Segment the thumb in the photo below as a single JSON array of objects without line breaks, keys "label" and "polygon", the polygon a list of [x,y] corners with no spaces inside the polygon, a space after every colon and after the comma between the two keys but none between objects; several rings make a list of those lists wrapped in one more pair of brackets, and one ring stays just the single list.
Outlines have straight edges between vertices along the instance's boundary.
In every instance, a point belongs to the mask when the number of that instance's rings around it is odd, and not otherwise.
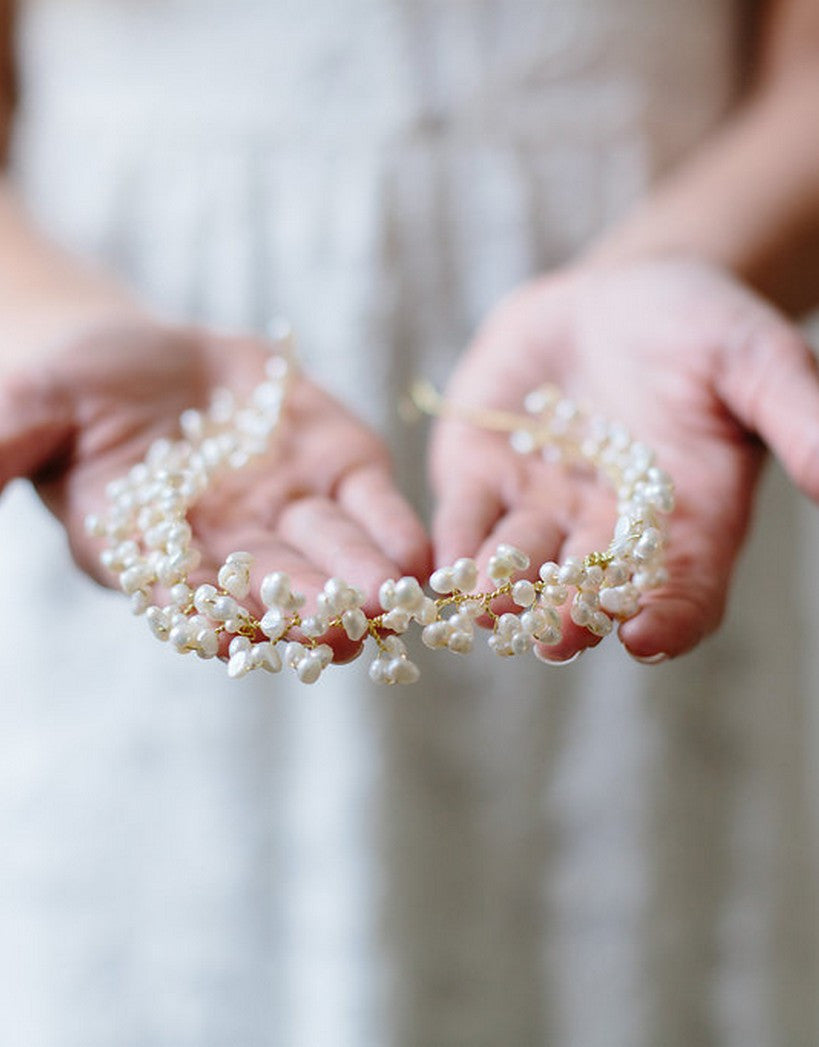
[{"label": "thumb", "polygon": [[725,351],[715,386],[717,394],[740,422],[763,440],[777,457],[793,481],[813,500],[819,501],[819,370],[811,348],[796,328],[774,315],[749,332],[741,345]]},{"label": "thumb", "polygon": [[40,373],[21,371],[4,378],[0,383],[0,491],[14,478],[32,476],[45,467],[69,441],[73,426],[70,405],[55,383],[49,381]]}]

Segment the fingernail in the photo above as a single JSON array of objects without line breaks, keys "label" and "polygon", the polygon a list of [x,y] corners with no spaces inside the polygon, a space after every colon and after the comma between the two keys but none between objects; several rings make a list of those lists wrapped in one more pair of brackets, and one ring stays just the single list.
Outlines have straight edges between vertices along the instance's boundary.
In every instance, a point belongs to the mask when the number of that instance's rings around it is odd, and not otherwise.
[{"label": "fingernail", "polygon": [[585,653],[585,649],[578,650],[573,655],[566,659],[551,659],[541,652],[539,648],[533,647],[534,657],[544,664],[553,667],[562,667],[567,666],[577,661],[581,655]]},{"label": "fingernail", "polygon": [[648,665],[654,665],[659,664],[668,660],[670,656],[664,652],[659,652],[653,655],[647,656],[637,656],[626,649],[630,657],[635,661],[641,664]]}]

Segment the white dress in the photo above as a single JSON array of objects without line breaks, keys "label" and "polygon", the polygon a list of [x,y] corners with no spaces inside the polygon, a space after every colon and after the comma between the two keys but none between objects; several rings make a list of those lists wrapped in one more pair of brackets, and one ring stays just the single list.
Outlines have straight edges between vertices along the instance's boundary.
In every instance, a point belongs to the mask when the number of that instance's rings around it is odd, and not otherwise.
[{"label": "white dress", "polygon": [[[0,667],[0,1006],[4,1042],[17,1047],[643,1047],[799,1047],[817,1043],[816,783],[810,779],[817,745],[816,528],[812,513],[773,475],[722,633],[680,663],[646,670],[611,643],[565,670],[434,655],[414,691],[375,690],[357,662],[307,692],[279,679],[228,684],[214,666],[177,658],[154,642],[116,594],[100,591],[71,568],[60,531],[21,484],[2,497],[0,531],[5,593]],[[423,433],[395,425],[395,401],[416,372],[442,382],[479,318],[520,279],[566,260],[716,123],[735,96],[743,7],[729,0],[164,0],[30,0],[19,27],[23,101],[14,163],[33,207],[53,236],[125,274],[167,315],[262,331],[271,314],[288,314],[301,334],[306,368],[393,439],[400,482],[422,505]]]}]

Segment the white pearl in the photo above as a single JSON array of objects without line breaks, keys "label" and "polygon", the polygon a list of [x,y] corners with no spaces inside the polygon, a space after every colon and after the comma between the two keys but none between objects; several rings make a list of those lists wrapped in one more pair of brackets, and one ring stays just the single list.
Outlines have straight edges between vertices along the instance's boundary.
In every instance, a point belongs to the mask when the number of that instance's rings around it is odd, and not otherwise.
[{"label": "white pearl", "polygon": [[209,612],[211,617],[217,621],[225,621],[234,617],[238,614],[239,608],[236,600],[229,596],[217,596],[213,601]]},{"label": "white pearl", "polygon": [[321,659],[313,653],[307,653],[299,662],[296,669],[298,677],[303,684],[311,684],[317,681],[321,675],[322,669]]},{"label": "white pearl", "polygon": [[342,616],[342,625],[347,635],[352,641],[356,642],[363,638],[368,630],[368,620],[363,611],[359,608],[354,608],[344,612]]},{"label": "white pearl", "polygon": [[251,658],[249,650],[241,650],[233,654],[228,661],[227,672],[228,677],[232,679],[237,679],[242,677],[250,671],[251,665]]},{"label": "white pearl", "polygon": [[323,669],[330,665],[333,661],[334,655],[332,647],[326,644],[320,644],[313,648],[313,652],[319,659]]},{"label": "white pearl", "polygon": [[546,646],[554,646],[560,643],[562,639],[562,629],[558,627],[554,627],[550,626],[541,633],[538,637],[538,642]]},{"label": "white pearl", "polygon": [[500,616],[496,623],[496,630],[504,635],[510,636],[521,629],[520,618],[512,612],[506,612]]},{"label": "white pearl", "polygon": [[401,685],[411,685],[417,682],[420,676],[420,672],[417,666],[411,660],[398,658],[400,659],[393,659],[389,664],[387,671],[394,683]]},{"label": "white pearl", "polygon": [[474,626],[473,621],[468,614],[459,611],[449,617],[447,622],[451,629],[458,631],[467,633],[470,635],[474,635]]},{"label": "white pearl", "polygon": [[627,564],[621,560],[615,560],[610,562],[605,571],[605,584],[608,586],[619,586],[626,582],[629,576],[629,569]]},{"label": "white pearl", "polygon": [[384,651],[392,657],[405,656],[407,652],[405,644],[400,640],[398,636],[392,635],[387,635],[382,642]]},{"label": "white pearl", "polygon": [[449,625],[443,621],[438,621],[428,625],[423,629],[421,634],[422,642],[428,647],[432,649],[436,649],[447,645],[450,629]]},{"label": "white pearl", "polygon": [[193,597],[194,607],[201,613],[208,613],[212,608],[214,600],[218,597],[218,593],[215,587],[209,584],[201,584],[195,591]]},{"label": "white pearl", "polygon": [[284,660],[288,668],[295,668],[305,655],[305,647],[301,644],[295,641],[291,641],[286,644]]},{"label": "white pearl", "polygon": [[453,587],[459,591],[464,592],[471,592],[476,588],[478,581],[478,570],[476,562],[472,558],[462,557],[455,562],[452,568],[452,577]]},{"label": "white pearl", "polygon": [[614,587],[603,589],[600,594],[600,607],[608,613],[618,615],[623,605],[623,594],[619,587]]},{"label": "white pearl", "polygon": [[395,606],[404,610],[411,612],[419,607],[424,598],[423,590],[415,577],[407,576],[401,578],[395,583],[394,590],[394,594]]},{"label": "white pearl", "polygon": [[564,585],[559,585],[555,586],[549,585],[544,588],[541,593],[541,597],[543,601],[554,606],[562,606],[568,598],[568,588]]},{"label": "white pearl", "polygon": [[187,650],[189,644],[191,639],[187,623],[180,623],[173,626],[170,631],[168,636],[169,642],[181,652]]},{"label": "white pearl", "polygon": [[226,558],[225,563],[241,565],[248,568],[254,563],[254,557],[251,553],[244,551],[233,551]]},{"label": "white pearl", "polygon": [[603,580],[603,568],[597,564],[593,564],[586,567],[583,577],[579,581],[580,587],[585,590],[598,590],[602,584]]},{"label": "white pearl", "polygon": [[522,607],[530,607],[535,600],[537,595],[533,582],[523,579],[516,582],[512,590],[512,598],[515,603]]},{"label": "white pearl", "polygon": [[152,632],[157,639],[164,641],[168,640],[169,628],[169,624],[167,616],[163,610],[156,606],[152,606],[146,609],[146,619]]},{"label": "white pearl", "polygon": [[383,610],[388,612],[396,606],[395,580],[391,579],[386,579],[380,587],[378,596],[380,605]]},{"label": "white pearl", "polygon": [[524,632],[520,632],[515,634],[511,641],[511,646],[513,654],[517,656],[522,656],[532,649],[533,640],[531,636]]},{"label": "white pearl", "polygon": [[282,667],[282,660],[278,650],[272,643],[262,643],[255,646],[256,656],[260,668],[269,673],[277,673],[281,671]]},{"label": "white pearl", "polygon": [[324,619],[319,616],[310,616],[303,619],[301,625],[301,630],[306,636],[313,639],[323,635],[329,629],[329,623]]},{"label": "white pearl", "polygon": [[523,571],[529,568],[530,562],[529,556],[524,552],[511,545],[504,543],[500,543],[497,548],[495,554],[498,557],[507,560],[516,571]]},{"label": "white pearl", "polygon": [[275,641],[279,640],[283,635],[287,627],[287,621],[282,611],[278,608],[272,608],[263,616],[260,623],[260,627],[262,631],[270,640]]},{"label": "white pearl", "polygon": [[520,615],[520,621],[521,627],[526,634],[532,635],[536,635],[548,625],[548,620],[546,615],[540,607]]},{"label": "white pearl", "polygon": [[570,612],[570,617],[575,624],[581,627],[586,627],[591,620],[593,612],[586,603],[579,603],[575,601],[572,605]]},{"label": "white pearl", "polygon": [[486,613],[486,607],[484,601],[479,599],[465,600],[459,605],[461,614],[467,615],[473,621]]},{"label": "white pearl", "polygon": [[398,633],[403,633],[408,629],[411,618],[410,612],[399,607],[395,607],[390,611],[383,615],[382,622],[384,627]]},{"label": "white pearl", "polygon": [[202,629],[196,634],[195,639],[197,646],[197,653],[200,657],[208,659],[215,657],[218,652],[219,646],[219,639],[216,633],[211,629]]},{"label": "white pearl", "polygon": [[178,583],[171,588],[170,593],[171,600],[174,605],[180,608],[185,608],[191,603],[192,595],[192,589],[185,583]]},{"label": "white pearl", "polygon": [[167,529],[165,541],[168,546],[176,546],[185,549],[189,544],[192,538],[192,531],[190,526],[186,522],[180,521],[176,521]]},{"label": "white pearl", "polygon": [[368,674],[371,680],[377,684],[383,684],[391,682],[389,675],[388,663],[383,657],[377,657],[369,666]]},{"label": "white pearl", "polygon": [[248,651],[251,647],[251,643],[248,637],[241,635],[234,637],[230,642],[228,650],[229,656],[232,656],[241,651]]},{"label": "white pearl", "polygon": [[541,564],[538,574],[541,580],[548,585],[558,585],[560,568],[559,565],[552,561],[548,561]]},{"label": "white pearl", "polygon": [[151,584],[154,580],[154,572],[148,565],[138,565],[130,567],[123,572],[120,578],[120,584],[122,589],[127,595],[131,595]]},{"label": "white pearl", "polygon": [[473,633],[457,630],[450,633],[447,644],[448,649],[454,653],[463,654],[467,654],[472,650],[474,641]]},{"label": "white pearl", "polygon": [[332,577],[325,582],[323,593],[333,614],[341,614],[355,605],[355,593],[342,579]]},{"label": "white pearl", "polygon": [[425,596],[420,605],[414,613],[415,620],[422,626],[430,624],[436,620],[437,616],[437,607],[434,600]]},{"label": "white pearl", "polygon": [[430,579],[430,587],[436,592],[443,595],[451,593],[454,585],[453,571],[448,566],[437,570],[433,573]]},{"label": "white pearl", "polygon": [[274,572],[263,577],[260,587],[260,596],[263,603],[268,607],[285,606],[291,597],[290,578],[283,572]]},{"label": "white pearl", "polygon": [[613,627],[611,619],[602,611],[598,611],[592,614],[591,619],[588,625],[589,630],[598,636],[604,637],[610,634]]},{"label": "white pearl", "polygon": [[558,580],[560,584],[564,586],[568,585],[571,586],[576,585],[583,575],[584,571],[582,563],[574,558],[568,558],[559,569],[558,574]]},{"label": "white pearl", "polygon": [[634,550],[634,554],[637,559],[643,561],[650,560],[661,548],[662,537],[657,529],[650,528],[645,531],[637,542]]},{"label": "white pearl", "polygon": [[490,649],[499,656],[504,657],[512,656],[513,652],[509,642],[494,632],[488,639],[487,643]]},{"label": "white pearl", "polygon": [[514,572],[514,568],[506,559],[496,556],[491,556],[488,562],[487,569],[487,573],[490,579],[497,585],[502,584],[509,579]]},{"label": "white pearl", "polygon": [[247,571],[230,564],[224,564],[218,572],[218,582],[222,589],[235,598],[242,599],[246,597],[250,590],[250,580]]}]

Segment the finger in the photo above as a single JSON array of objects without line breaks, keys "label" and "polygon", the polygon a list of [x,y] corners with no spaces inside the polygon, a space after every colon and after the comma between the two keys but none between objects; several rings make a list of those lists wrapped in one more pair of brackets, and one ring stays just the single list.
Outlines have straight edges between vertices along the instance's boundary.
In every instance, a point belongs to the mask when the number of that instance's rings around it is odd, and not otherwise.
[{"label": "finger", "polygon": [[[198,546],[203,550],[203,563],[191,577],[192,586],[206,582],[213,584],[219,567],[229,553],[240,547],[251,553],[255,559],[251,568],[251,592],[242,602],[253,612],[260,616],[266,611],[259,596],[263,578],[268,574],[280,571],[289,576],[293,591],[301,593],[305,598],[304,608],[299,612],[303,618],[315,609],[318,595],[323,590],[327,577],[326,571],[308,556],[281,537],[259,529],[229,536],[229,545],[220,537],[214,540],[204,536],[196,536]],[[335,661],[344,662],[356,656],[362,644],[351,642],[342,629],[334,628],[319,639],[333,648]],[[294,630],[292,639],[304,638],[298,630]]]},{"label": "finger", "polygon": [[631,654],[640,659],[678,656],[690,650],[718,627],[723,616],[736,553],[742,541],[728,543],[722,536],[725,532],[724,521],[706,519],[699,513],[687,513],[683,511],[676,514],[668,533],[666,563],[669,575],[668,582],[660,589],[644,596],[642,609],[635,618],[623,623],[619,630],[620,639]]},{"label": "finger", "polygon": [[430,474],[437,499],[432,526],[435,566],[447,566],[461,557],[474,557],[488,534],[504,511],[503,483],[509,469],[510,451],[507,445],[496,437],[457,421],[438,421],[432,434],[430,454]]},{"label": "finger", "polygon": [[769,316],[752,330],[741,347],[724,351],[721,370],[716,383],[717,392],[737,418],[749,429],[757,433],[771,448],[795,483],[811,498],[819,501],[819,381],[816,361],[807,343],[795,328],[774,316]]},{"label": "finger", "polygon": [[[612,507],[609,499],[603,495],[587,497],[585,505],[576,522],[554,558],[561,563],[570,558],[582,560],[592,552],[605,550],[611,541],[612,533]],[[570,612],[574,590],[570,589],[569,599],[560,609],[562,624],[562,633],[560,643],[550,646],[539,646],[537,650],[542,660],[558,663],[570,661],[579,653],[600,643],[601,638],[573,621]]]},{"label": "finger", "polygon": [[491,529],[503,511],[503,505],[499,493],[493,484],[478,478],[464,477],[456,479],[441,493],[432,524],[434,556],[434,561],[437,566],[449,565],[459,558],[476,556]]},{"label": "finger", "polygon": [[541,507],[528,506],[510,512],[499,520],[481,545],[476,558],[479,567],[481,588],[494,588],[495,584],[489,578],[486,572],[487,563],[500,544],[509,544],[525,552],[530,557],[530,568],[519,577],[536,578],[539,566],[543,563],[554,559],[564,538],[563,528],[550,512]]},{"label": "finger", "polygon": [[336,493],[338,503],[348,518],[360,527],[388,560],[399,568],[399,574],[408,574],[424,579],[429,572],[431,560],[430,541],[421,522],[410,505],[396,489],[388,472],[382,466],[367,466],[352,471],[341,482]]},{"label": "finger", "polygon": [[385,555],[383,551],[360,525],[345,514],[334,501],[317,496],[300,500],[289,505],[280,515],[277,527],[278,533],[292,548],[318,566],[324,573],[324,577],[337,576],[362,590],[367,598],[366,608],[375,614],[379,609],[377,594],[381,583],[386,579],[400,574],[397,564]]}]

